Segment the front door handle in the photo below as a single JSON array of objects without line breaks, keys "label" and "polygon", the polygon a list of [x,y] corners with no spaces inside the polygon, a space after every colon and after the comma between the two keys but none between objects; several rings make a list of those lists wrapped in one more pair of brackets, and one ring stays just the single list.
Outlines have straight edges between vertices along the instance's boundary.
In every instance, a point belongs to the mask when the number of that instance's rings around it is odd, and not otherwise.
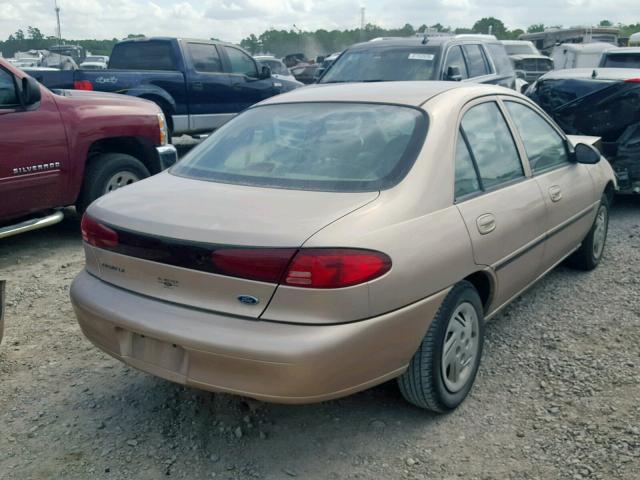
[{"label": "front door handle", "polygon": [[199,82],[194,82],[192,85],[193,90],[196,91],[202,91],[203,89],[203,83]]},{"label": "front door handle", "polygon": [[562,198],[562,193],[561,189],[558,185],[554,185],[550,187],[549,188],[549,193],[550,197],[553,202],[557,202],[561,200]]},{"label": "front door handle", "polygon": [[478,230],[481,235],[485,235],[495,230],[496,226],[495,216],[490,213],[486,213],[488,214],[484,214],[477,218],[476,222]]}]

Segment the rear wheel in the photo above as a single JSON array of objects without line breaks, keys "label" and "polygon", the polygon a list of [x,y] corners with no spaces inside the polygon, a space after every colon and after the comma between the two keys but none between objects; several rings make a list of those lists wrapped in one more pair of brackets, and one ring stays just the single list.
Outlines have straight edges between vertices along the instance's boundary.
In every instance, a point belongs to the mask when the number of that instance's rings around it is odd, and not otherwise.
[{"label": "rear wheel", "polygon": [[99,197],[105,194],[150,176],[148,169],[136,158],[126,154],[118,153],[106,153],[98,156],[92,159],[86,170],[84,183],[76,207],[79,213],[83,213],[92,202]]},{"label": "rear wheel", "polygon": [[593,225],[578,250],[571,255],[568,260],[569,265],[575,268],[586,271],[595,269],[599,264],[603,254],[608,231],[609,209],[609,201],[607,195],[603,194]]},{"label": "rear wheel", "polygon": [[482,353],[484,334],[484,321],[482,304],[476,289],[468,282],[464,281],[454,286],[445,299],[424,338],[418,350],[414,355],[407,370],[398,380],[400,391],[407,401],[417,406],[437,412],[453,410],[464,400],[473,385]]}]

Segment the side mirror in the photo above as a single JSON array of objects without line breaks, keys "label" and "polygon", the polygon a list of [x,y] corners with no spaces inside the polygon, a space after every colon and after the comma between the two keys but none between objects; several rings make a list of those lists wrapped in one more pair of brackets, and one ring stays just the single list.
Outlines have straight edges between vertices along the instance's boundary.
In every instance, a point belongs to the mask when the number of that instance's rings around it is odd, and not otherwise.
[{"label": "side mirror", "polygon": [[22,79],[21,92],[21,98],[23,107],[28,107],[37,104],[41,99],[41,94],[40,85],[37,80],[28,76]]},{"label": "side mirror", "polygon": [[601,158],[601,154],[594,146],[583,143],[578,143],[574,149],[574,158],[575,162],[583,164],[597,164]]},{"label": "side mirror", "polygon": [[455,66],[448,66],[446,72],[446,80],[453,81],[461,81],[462,79],[460,68]]},{"label": "side mirror", "polygon": [[269,66],[263,65],[260,70],[260,72],[258,78],[261,80],[271,78],[271,70]]}]

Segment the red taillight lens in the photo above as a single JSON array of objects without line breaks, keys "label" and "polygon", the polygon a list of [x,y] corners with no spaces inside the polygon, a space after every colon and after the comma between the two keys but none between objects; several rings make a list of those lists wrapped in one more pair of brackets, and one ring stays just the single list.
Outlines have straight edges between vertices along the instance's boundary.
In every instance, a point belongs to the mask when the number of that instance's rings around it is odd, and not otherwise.
[{"label": "red taillight lens", "polygon": [[214,251],[211,256],[212,261],[217,273],[231,276],[272,283],[278,283],[297,249],[293,248],[260,248],[256,249],[252,248],[223,248]]},{"label": "red taillight lens", "polygon": [[87,80],[77,80],[79,81],[74,81],[74,89],[79,90],[87,90],[91,91],[93,90],[93,86],[91,82]]},{"label": "red taillight lens", "polygon": [[640,83],[640,78],[630,78],[625,80],[625,83]]},{"label": "red taillight lens", "polygon": [[333,248],[329,249],[301,249],[296,255],[288,268],[283,283],[292,286],[308,288],[341,288],[355,285],[369,281],[381,276],[390,270],[392,263],[388,256],[380,252],[356,249]]},{"label": "red taillight lens", "polygon": [[114,249],[118,244],[118,234],[112,229],[101,224],[85,213],[82,218],[81,225],[82,238],[86,242],[97,247],[107,249]]}]

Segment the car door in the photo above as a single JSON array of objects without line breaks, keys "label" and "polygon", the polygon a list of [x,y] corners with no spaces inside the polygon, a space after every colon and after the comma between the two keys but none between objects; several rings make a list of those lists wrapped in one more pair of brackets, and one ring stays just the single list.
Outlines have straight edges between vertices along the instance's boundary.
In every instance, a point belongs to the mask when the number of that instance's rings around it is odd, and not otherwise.
[{"label": "car door", "polygon": [[524,146],[533,176],[538,185],[546,203],[547,211],[544,265],[549,268],[558,263],[579,245],[591,226],[595,216],[595,204],[599,198],[595,191],[595,186],[586,165],[570,161],[570,147],[566,138],[546,116],[521,100],[513,98],[504,98],[503,102],[507,111]]},{"label": "car door", "polygon": [[186,48],[190,66],[187,78],[187,88],[189,97],[190,111],[189,126],[191,131],[204,130],[212,130],[219,127],[231,118],[236,111],[232,101],[232,90],[230,77],[224,70],[221,58],[218,49],[215,44],[196,42],[186,42]]},{"label": "car door", "polygon": [[231,98],[235,112],[239,112],[254,104],[279,93],[281,88],[281,82],[274,82],[274,78],[259,79],[259,70],[257,64],[253,58],[241,50],[237,48],[225,45],[223,48],[227,58],[230,74],[232,90]]},{"label": "car door", "polygon": [[498,279],[493,307],[498,307],[526,288],[541,272],[541,263],[543,258],[546,211],[545,203],[535,179],[531,178],[528,166],[522,159],[515,141],[497,99],[493,97],[486,97],[467,105],[463,111],[457,136],[456,155],[456,205],[464,221],[471,239],[476,264],[492,267]]},{"label": "car door", "polygon": [[69,179],[68,151],[65,132],[62,120],[51,93],[42,87],[42,100],[34,106],[23,108],[20,101],[18,85],[23,80],[0,66],[0,219],[1,220],[28,214],[35,211],[61,206]]}]

